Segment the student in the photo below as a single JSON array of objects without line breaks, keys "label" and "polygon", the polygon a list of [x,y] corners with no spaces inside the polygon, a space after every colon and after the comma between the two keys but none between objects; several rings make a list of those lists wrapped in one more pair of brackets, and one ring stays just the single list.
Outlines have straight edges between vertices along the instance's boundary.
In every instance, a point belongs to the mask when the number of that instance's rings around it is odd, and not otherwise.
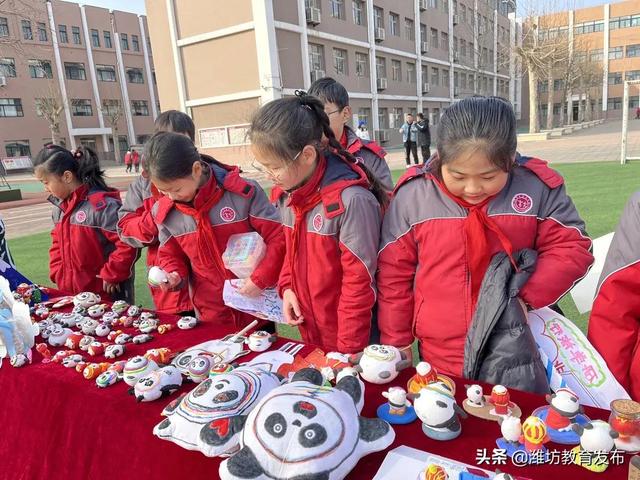
[{"label": "student", "polygon": [[132,149],[131,158],[133,164],[135,168],[135,172],[139,174],[140,158],[139,152],[134,149]]},{"label": "student", "polygon": [[132,154],[130,150],[127,150],[124,157],[124,163],[126,168],[125,171],[127,173],[131,173],[132,171]]},{"label": "student", "polygon": [[[554,304],[585,274],[593,259],[583,223],[565,190],[563,178],[539,159],[517,156],[516,117],[510,103],[495,97],[470,97],[455,103],[445,111],[438,128],[437,151],[430,164],[412,168],[399,182],[383,223],[379,257],[378,290],[379,322],[382,342],[403,348],[409,352],[414,338],[418,338],[421,357],[442,372],[460,376],[465,358],[465,342],[474,314],[481,283],[491,259],[499,252],[515,253],[523,249],[537,250],[535,271],[518,294],[522,304],[534,309]],[[527,352],[530,357],[540,358],[533,352]]]},{"label": "student", "polygon": [[405,118],[405,122],[398,131],[402,134],[403,142],[405,149],[405,159],[407,168],[411,168],[410,154],[413,154],[414,164],[419,164],[417,149],[417,139],[418,129],[412,114],[407,114]]},{"label": "student", "polygon": [[373,141],[364,140],[346,124],[352,120],[352,110],[349,104],[349,96],[345,87],[332,78],[324,77],[312,83],[307,93],[319,98],[324,105],[324,109],[330,121],[331,129],[342,148],[361,161],[389,192],[393,189],[393,182],[389,167],[385,160],[386,153],[383,148]]},{"label": "student", "polygon": [[36,178],[43,183],[46,191],[51,194],[48,200],[54,204],[53,216],[52,245],[50,249],[50,278],[61,291],[71,294],[87,291],[92,291],[112,300],[123,299],[133,303],[133,268],[138,251],[122,242],[116,232],[117,217],[120,206],[120,196],[118,191],[107,186],[96,154],[90,148],[80,147],[73,153],[60,146],[50,145],[39,152],[34,160]]},{"label": "student", "polygon": [[640,192],[636,192],[632,196],[626,206],[615,232],[600,279],[598,292],[595,299],[588,326],[588,339],[603,357],[613,374],[634,400],[640,401],[640,310]]},{"label": "student", "polygon": [[252,152],[259,165],[254,167],[269,175],[275,185],[277,204],[282,216],[286,239],[286,255],[279,281],[279,290],[282,297],[285,319],[291,325],[299,325],[304,340],[325,350],[352,353],[362,350],[368,343],[372,309],[376,296],[374,279],[381,214],[381,204],[387,200],[387,194],[372,174],[347,151],[343,149],[334,134],[323,103],[315,97],[299,92],[296,97],[275,100],[260,108],[251,122],[249,133]]},{"label": "student", "polygon": [[161,287],[170,290],[188,284],[196,314],[201,320],[215,323],[233,330],[245,325],[252,317],[225,306],[222,296],[224,281],[236,277],[223,264],[222,256],[230,235],[257,231],[266,243],[266,253],[240,291],[243,295],[258,296],[264,288],[276,286],[284,254],[284,237],[277,213],[258,183],[241,178],[239,168],[221,164],[211,157],[200,154],[191,140],[186,136],[171,132],[158,132],[146,144],[144,157],[145,167],[154,185],[163,196],[152,206],[152,214],[159,227],[159,240],[158,265],[168,273],[169,282]]},{"label": "student", "polygon": [[356,131],[356,135],[360,138],[364,140],[370,140],[370,138],[368,130],[365,122],[361,121],[360,120],[358,127]]},{"label": "student", "polygon": [[421,150],[422,157],[423,163],[427,162],[431,155],[430,148],[431,141],[431,137],[428,119],[425,118],[423,113],[418,113],[417,116],[416,129],[417,127],[417,145]]},{"label": "student", "polygon": [[[151,214],[151,209],[161,195],[152,185],[147,173],[143,169],[142,174],[135,179],[129,187],[122,207],[119,213],[118,231],[123,241],[136,248],[147,247],[147,268],[156,265],[159,244],[158,237],[158,228]],[[185,315],[192,313],[193,308],[189,295],[188,288],[184,287],[175,291],[165,291],[159,288],[150,288],[151,294],[156,311],[164,313]],[[174,132],[185,135],[193,141],[195,136],[195,126],[190,117],[184,113],[174,110],[169,110],[160,114],[155,121],[155,132],[164,131]]]}]

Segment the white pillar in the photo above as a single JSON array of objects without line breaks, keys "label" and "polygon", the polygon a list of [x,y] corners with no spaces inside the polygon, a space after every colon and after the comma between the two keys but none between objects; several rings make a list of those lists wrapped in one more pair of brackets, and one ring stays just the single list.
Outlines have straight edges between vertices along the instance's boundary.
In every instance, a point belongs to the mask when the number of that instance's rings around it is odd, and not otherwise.
[{"label": "white pillar", "polygon": [[494,35],[493,44],[494,47],[493,52],[493,72],[494,76],[493,81],[493,95],[496,96],[497,94],[497,86],[498,80],[497,76],[498,68],[497,60],[498,48],[498,12],[497,5],[494,9],[494,26],[493,37]]},{"label": "white pillar", "polygon": [[415,42],[416,62],[415,66],[416,70],[416,91],[418,99],[417,104],[417,108],[418,112],[423,112],[422,83],[423,81],[422,76],[421,43],[422,39],[420,35],[420,15],[419,0],[414,0],[414,36]]},{"label": "white pillar", "polygon": [[142,15],[138,15],[139,25],[145,66],[145,70],[146,74],[151,104],[151,109],[154,121],[158,115],[157,105],[153,81],[153,77],[151,69],[148,48],[146,38],[146,31],[144,25],[144,20]]},{"label": "white pillar", "polygon": [[169,32],[173,58],[175,67],[175,73],[176,77],[179,106],[180,111],[187,113],[186,100],[186,91],[181,52],[177,43],[178,39],[177,30],[177,26],[175,17],[174,0],[166,0],[166,6],[169,28]]},{"label": "white pillar", "polygon": [[[450,67],[449,83],[450,95],[450,102],[453,103],[455,98],[454,85],[454,70],[453,39],[454,35],[453,22],[453,5],[449,3],[448,26],[448,39],[449,43],[448,48],[449,55],[448,56]],[[443,0],[441,1],[449,2],[449,0]]]},{"label": "white pillar", "polygon": [[72,133],[73,127],[70,109],[69,108],[69,101],[66,89],[65,78],[62,64],[57,36],[57,31],[51,1],[47,1],[47,10],[53,45],[56,68],[64,110],[68,133],[69,133],[69,146],[71,150],[75,150],[76,146],[75,139]]},{"label": "white pillar", "polygon": [[375,27],[374,22],[374,9],[373,0],[366,0],[367,18],[367,24],[369,48],[370,76],[370,81],[372,97],[371,107],[372,109],[372,128],[373,126],[372,138],[378,140],[375,136],[375,132],[380,129],[378,114],[379,112],[379,100],[377,88],[376,54],[376,48],[374,32]]},{"label": "white pillar", "polygon": [[[574,45],[574,11],[569,9],[568,14],[568,30],[569,52],[570,57],[573,53]],[[572,94],[567,94],[567,124],[573,124],[573,101]],[[551,94],[552,85],[549,88]]]},{"label": "white pillar", "polygon": [[258,61],[259,85],[262,92],[261,100],[263,104],[275,99],[281,97],[282,83],[279,72],[278,63],[279,59],[278,54],[274,23],[273,5],[272,0],[252,0],[252,8],[254,24],[254,29]]},{"label": "white pillar", "polygon": [[604,11],[603,52],[603,75],[602,98],[602,111],[605,112],[608,110],[608,85],[609,61],[610,25],[609,27],[610,13],[610,7],[608,3],[602,6]]},{"label": "white pillar", "polygon": [[308,89],[311,83],[310,76],[309,53],[306,14],[305,0],[297,0],[298,12],[298,24],[302,30],[300,36],[302,62],[303,84],[304,90]]},{"label": "white pillar", "polygon": [[[135,144],[136,140],[131,110],[131,105],[127,87],[127,79],[124,67],[119,34],[116,30],[115,23],[113,19],[113,14],[111,11],[112,17],[112,31],[115,41],[116,55],[118,66],[118,71],[120,79],[120,84],[124,111],[127,125],[129,140],[129,144]],[[114,142],[120,140],[114,138]]]}]

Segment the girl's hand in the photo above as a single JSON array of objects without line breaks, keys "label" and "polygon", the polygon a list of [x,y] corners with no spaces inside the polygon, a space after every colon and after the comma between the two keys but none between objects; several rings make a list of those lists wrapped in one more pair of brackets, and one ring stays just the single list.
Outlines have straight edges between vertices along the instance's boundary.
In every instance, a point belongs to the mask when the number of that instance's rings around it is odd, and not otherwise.
[{"label": "girl's hand", "polygon": [[248,297],[257,297],[262,293],[262,289],[256,286],[254,282],[249,278],[245,279],[242,287],[238,289],[238,294]]},{"label": "girl's hand", "polygon": [[302,315],[298,300],[295,294],[291,289],[286,289],[283,294],[283,311],[285,319],[288,325],[295,326],[302,324],[304,322],[304,318]]},{"label": "girl's hand", "polygon": [[[103,291],[108,294],[111,295],[121,291],[121,286],[117,283],[111,283],[103,279],[102,281],[103,283]],[[96,278],[101,278],[98,274]]]},{"label": "girl's hand", "polygon": [[182,282],[182,278],[180,276],[177,272],[172,272],[167,274],[167,281],[160,284],[161,290],[166,291],[171,291],[175,290],[179,287]]}]

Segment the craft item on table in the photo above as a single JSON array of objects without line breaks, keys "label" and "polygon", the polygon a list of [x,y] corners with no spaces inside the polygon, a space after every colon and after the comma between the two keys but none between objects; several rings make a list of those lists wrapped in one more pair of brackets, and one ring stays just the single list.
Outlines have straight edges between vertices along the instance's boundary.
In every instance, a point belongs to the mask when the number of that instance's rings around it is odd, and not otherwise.
[{"label": "craft item on table", "polygon": [[534,416],[529,416],[522,424],[522,434],[520,440],[524,445],[524,448],[527,455],[521,458],[522,463],[537,464],[547,463],[548,455],[547,449],[544,445],[550,441],[544,421]]},{"label": "craft item on table", "polygon": [[120,375],[115,370],[108,369],[97,377],[95,381],[96,385],[100,388],[105,388],[110,386],[116,383],[120,380]]},{"label": "craft item on table", "polygon": [[150,333],[156,331],[158,327],[158,320],[153,318],[150,318],[145,320],[141,320],[140,324],[139,324],[138,328],[141,333]]},{"label": "craft item on table", "polygon": [[80,350],[85,351],[89,350],[88,349],[90,344],[94,342],[96,339],[92,336],[88,335],[84,335],[81,340],[80,339],[79,346]]},{"label": "craft item on table", "polygon": [[107,336],[107,340],[113,342],[114,342],[118,335],[122,334],[124,332],[121,330],[112,330]]},{"label": "craft item on table", "polygon": [[351,362],[355,365],[361,376],[366,381],[376,384],[381,384],[388,383],[394,380],[402,369],[409,367],[411,363],[399,349],[393,346],[373,344],[366,347],[364,351],[351,357]]},{"label": "craft item on table", "polygon": [[129,307],[129,305],[126,301],[122,300],[116,300],[112,305],[111,307],[112,311],[119,315],[121,315],[125,313]]},{"label": "craft item on table", "polygon": [[59,314],[55,316],[54,322],[68,328],[74,328],[78,326],[78,323],[83,321],[86,319],[82,315],[75,313],[62,313],[64,314]]},{"label": "craft item on table", "polygon": [[467,396],[464,402],[470,407],[483,408],[485,403],[482,386],[475,384],[473,385],[465,385],[466,393]]},{"label": "craft item on table", "polygon": [[54,325],[49,332],[49,336],[47,340],[50,346],[55,347],[63,347],[67,339],[73,332],[70,328],[63,327],[60,325]]},{"label": "craft item on table", "polygon": [[156,315],[154,312],[146,311],[142,311],[139,316],[139,319],[142,321],[153,319],[157,321]]},{"label": "craft item on table", "polygon": [[449,476],[446,471],[444,467],[436,464],[430,464],[418,475],[417,480],[449,480]]},{"label": "craft item on table", "polygon": [[81,362],[77,362],[75,368],[76,372],[81,373],[82,373],[85,368],[89,365],[89,363],[85,361],[79,361]]},{"label": "craft item on table", "polygon": [[50,332],[50,329],[54,323],[49,319],[48,319],[37,322],[39,333],[39,334],[43,340],[47,340]]},{"label": "craft item on table", "polygon": [[[336,383],[340,382],[343,378],[347,376],[351,376],[356,378],[360,384],[363,391],[365,387],[364,384],[355,368],[351,366],[346,366],[348,367],[344,367],[337,371],[336,376]],[[364,405],[364,396],[361,401],[355,405],[359,414],[361,412]]]},{"label": "craft item on table", "polygon": [[82,374],[84,378],[88,380],[92,380],[98,377],[101,373],[105,372],[109,368],[110,364],[106,362],[100,363],[90,363],[83,369]]},{"label": "craft item on table", "polygon": [[107,304],[101,303],[103,304],[97,304],[90,306],[87,310],[88,315],[92,318],[96,319],[101,317],[107,310],[108,307]]},{"label": "craft item on table", "polygon": [[414,395],[414,408],[417,415],[423,423],[422,427],[424,434],[433,439],[442,441],[451,440],[459,436],[461,432],[461,428],[460,417],[466,418],[467,414],[458,406],[452,392],[444,382],[436,382],[423,387],[419,393]]},{"label": "craft item on table", "polygon": [[80,305],[75,305],[77,306],[74,306],[71,312],[73,314],[83,316],[87,315],[87,308],[84,307]]},{"label": "craft item on table", "polygon": [[174,325],[172,324],[162,324],[158,326],[157,330],[158,334],[160,334],[162,335],[169,332],[170,331],[174,328]]},{"label": "craft item on table", "polygon": [[125,333],[121,333],[115,337],[114,342],[119,345],[123,345],[132,341],[133,339],[132,335]]},{"label": "craft item on table", "polygon": [[47,344],[45,343],[39,343],[34,347],[36,347],[36,351],[43,357],[42,361],[43,363],[47,363],[51,361],[52,354],[48,348]]},{"label": "craft item on table", "polygon": [[101,320],[106,324],[110,326],[111,326],[118,320],[119,316],[116,312],[110,311],[106,311],[103,315]]},{"label": "craft item on table", "polygon": [[120,361],[113,362],[109,368],[108,369],[108,370],[112,370],[122,374],[126,365],[127,361],[128,360],[118,360]]},{"label": "craft item on table", "polygon": [[182,316],[179,321],[178,319],[177,325],[179,329],[185,330],[194,328],[198,323],[198,321],[196,317],[190,316]]},{"label": "craft item on table", "polygon": [[215,363],[213,359],[210,355],[202,354],[194,358],[189,364],[187,371],[187,376],[192,382],[196,383],[200,383],[205,380],[209,377],[209,372],[211,368]]},{"label": "craft item on table", "polygon": [[619,434],[606,422],[601,420],[594,420],[583,426],[578,424],[573,424],[573,429],[579,436],[580,440],[580,444],[571,450],[572,459],[574,463],[594,472],[601,473],[607,469],[609,462],[609,453],[615,446],[614,439],[618,438]]},{"label": "craft item on table", "polygon": [[67,306],[73,304],[75,305],[74,298],[73,296],[63,296],[65,297],[56,298],[56,300],[51,302],[52,303],[52,308],[55,309],[59,309]]},{"label": "craft item on table", "polygon": [[98,337],[105,337],[109,334],[111,330],[109,326],[105,323],[100,323],[95,329],[95,335]]},{"label": "craft item on table", "polygon": [[152,340],[153,336],[149,334],[140,334],[133,337],[132,342],[135,344],[141,344],[146,343]]},{"label": "craft item on table", "polygon": [[97,320],[89,318],[89,319],[84,320],[80,325],[80,327],[82,331],[85,335],[95,335],[96,328],[98,327],[99,323]]},{"label": "craft item on table", "polygon": [[200,383],[195,389],[167,405],[162,414],[167,417],[154,428],[154,434],[163,439],[171,441],[188,450],[199,450],[207,456],[231,455],[238,450],[239,435],[243,428],[248,414],[265,395],[281,384],[281,380],[277,375],[258,368],[240,367],[229,372],[216,375]]},{"label": "craft item on table", "polygon": [[84,358],[79,354],[73,354],[66,357],[62,360],[62,365],[67,368],[75,368],[80,362],[84,362]]},{"label": "craft item on table", "polygon": [[73,350],[61,350],[57,352],[51,357],[51,362],[56,363],[60,363],[66,358],[77,353]]},{"label": "craft item on table", "polygon": [[496,443],[499,448],[504,450],[509,457],[512,457],[516,451],[524,451],[524,445],[521,441],[522,435],[522,427],[520,418],[511,416],[501,417],[498,421],[501,430],[502,436],[496,440]]},{"label": "craft item on table", "polygon": [[223,363],[217,363],[219,364],[214,364],[210,369],[209,374],[209,378],[215,377],[215,376],[228,373],[232,371],[235,367],[233,364]]},{"label": "craft item on table", "polygon": [[153,401],[170,394],[177,390],[182,384],[182,376],[178,370],[173,366],[169,365],[153,371],[146,375],[140,378],[134,387],[134,396],[138,402],[148,402]]},{"label": "craft item on table", "polygon": [[239,292],[245,284],[245,280],[236,279],[225,280],[223,288],[223,302],[228,306],[232,308],[249,314],[254,317],[273,322],[280,323],[284,323],[284,316],[282,310],[282,300],[278,294],[276,289],[270,288],[264,289],[257,297],[248,297],[240,294]]},{"label": "craft item on table", "polygon": [[139,316],[142,312],[142,310],[141,306],[136,305],[132,305],[126,310],[126,315],[130,317],[135,317]]},{"label": "craft item on table", "polygon": [[327,366],[328,367],[322,367],[320,370],[324,380],[323,385],[328,386],[332,386],[332,382],[334,382],[336,375],[336,374],[335,370]]},{"label": "craft item on table", "polygon": [[616,448],[624,451],[628,453],[637,453],[640,449],[640,403],[630,400],[621,399],[612,401],[610,407],[611,411],[609,422],[613,430],[618,432],[619,436],[615,441]]},{"label": "craft item on table", "polygon": [[495,472],[496,474],[493,478],[493,480],[516,480],[514,476],[505,472],[501,472],[498,468]]},{"label": "craft item on table", "polygon": [[162,347],[164,348],[160,348],[150,349],[143,355],[147,358],[155,361],[156,363],[165,365],[168,364],[173,356],[173,353],[171,349]]},{"label": "craft item on table", "polygon": [[391,424],[405,424],[410,423],[416,420],[417,416],[413,407],[407,397],[407,392],[401,387],[392,386],[386,391],[382,392],[382,396],[389,401],[383,404],[378,407],[377,412],[377,416]]},{"label": "craft item on table", "polygon": [[228,239],[226,248],[222,255],[224,266],[240,279],[248,278],[253,272],[256,267],[264,257],[266,253],[266,244],[260,235],[256,232],[233,234]]},{"label": "craft item on table", "polygon": [[34,310],[34,315],[40,319],[44,319],[48,317],[50,312],[48,308],[44,306],[40,306]]},{"label": "craft item on table", "polygon": [[540,418],[545,422],[550,439],[554,442],[563,444],[574,445],[579,443],[580,439],[572,428],[573,424],[585,425],[591,420],[583,414],[583,408],[580,406],[578,397],[574,392],[567,388],[561,388],[551,395],[546,395],[546,399],[549,405],[538,408],[531,414]]},{"label": "craft item on table", "polygon": [[272,373],[277,373],[284,378],[286,376],[281,373],[283,368],[291,365],[295,360],[294,354],[299,351],[298,347],[304,347],[300,344],[296,344],[292,342],[288,342],[277,350],[268,351],[257,355],[241,366],[249,366],[255,368],[259,368]]},{"label": "craft item on table", "polygon": [[15,367],[21,367],[32,361],[32,354],[31,350],[35,344],[35,338],[39,333],[39,328],[38,323],[32,323],[29,306],[23,303],[14,300],[7,279],[0,276],[0,292],[1,296],[0,307],[0,366],[1,368],[3,358],[8,356],[11,365]]},{"label": "craft item on table", "polygon": [[256,352],[263,352],[270,348],[271,344],[277,340],[277,335],[261,330],[251,333],[245,341],[251,351]]},{"label": "craft item on table", "polygon": [[102,342],[95,341],[90,344],[87,350],[88,355],[92,356],[96,356],[103,355],[105,351],[105,344],[101,343]]},{"label": "craft item on table", "polygon": [[628,480],[640,480],[640,456],[636,455],[630,459],[629,465]]},{"label": "craft item on table", "polygon": [[146,358],[143,356],[135,356],[127,361],[123,371],[123,379],[126,384],[133,387],[139,378],[146,375],[151,372],[161,367],[153,360]]},{"label": "craft item on table", "polygon": [[411,377],[407,383],[407,389],[408,393],[413,394],[419,393],[422,388],[430,384],[438,381],[446,384],[455,396],[456,389],[455,382],[449,377],[443,374],[439,374],[433,366],[427,362],[421,361],[416,366],[416,373]]},{"label": "craft item on table", "polygon": [[115,323],[116,325],[121,326],[127,328],[133,326],[135,319],[134,317],[125,316],[121,316]]},{"label": "craft item on table", "polygon": [[[502,417],[508,416],[521,417],[522,413],[518,405],[511,401],[509,392],[507,388],[501,385],[495,385],[492,390],[491,395],[483,395],[483,406],[478,406],[471,403],[468,398],[464,401],[462,406],[466,412],[481,419],[497,421]],[[474,394],[474,400],[478,400],[478,396]]]},{"label": "craft item on table", "polygon": [[81,292],[73,297],[73,301],[74,305],[78,306],[78,305],[88,309],[90,307],[99,303],[100,303],[101,299],[100,295],[98,295],[92,292]]},{"label": "craft item on table", "polygon": [[147,279],[150,286],[155,287],[159,287],[164,284],[168,284],[168,277],[166,272],[161,268],[156,266],[152,266],[149,270]]},{"label": "craft item on table", "polygon": [[388,423],[380,419],[372,419],[360,417],[355,407],[364,393],[355,377],[345,376],[335,387],[322,386],[323,377],[316,369],[303,369],[296,373],[290,382],[269,392],[259,403],[249,415],[242,433],[241,449],[237,454],[221,463],[219,473],[222,480],[261,478],[293,479],[302,477],[332,480],[343,479],[355,466],[362,457],[374,452],[384,450],[394,441],[395,433]]}]

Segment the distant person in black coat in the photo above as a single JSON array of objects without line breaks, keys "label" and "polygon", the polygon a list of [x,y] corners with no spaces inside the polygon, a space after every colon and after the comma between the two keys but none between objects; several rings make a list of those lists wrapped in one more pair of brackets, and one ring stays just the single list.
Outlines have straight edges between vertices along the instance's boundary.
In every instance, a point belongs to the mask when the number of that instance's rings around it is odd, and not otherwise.
[{"label": "distant person in black coat", "polygon": [[417,145],[421,150],[422,154],[423,162],[426,162],[430,157],[430,150],[431,138],[429,125],[429,121],[425,118],[423,113],[418,113],[416,126],[418,130],[417,135]]}]

